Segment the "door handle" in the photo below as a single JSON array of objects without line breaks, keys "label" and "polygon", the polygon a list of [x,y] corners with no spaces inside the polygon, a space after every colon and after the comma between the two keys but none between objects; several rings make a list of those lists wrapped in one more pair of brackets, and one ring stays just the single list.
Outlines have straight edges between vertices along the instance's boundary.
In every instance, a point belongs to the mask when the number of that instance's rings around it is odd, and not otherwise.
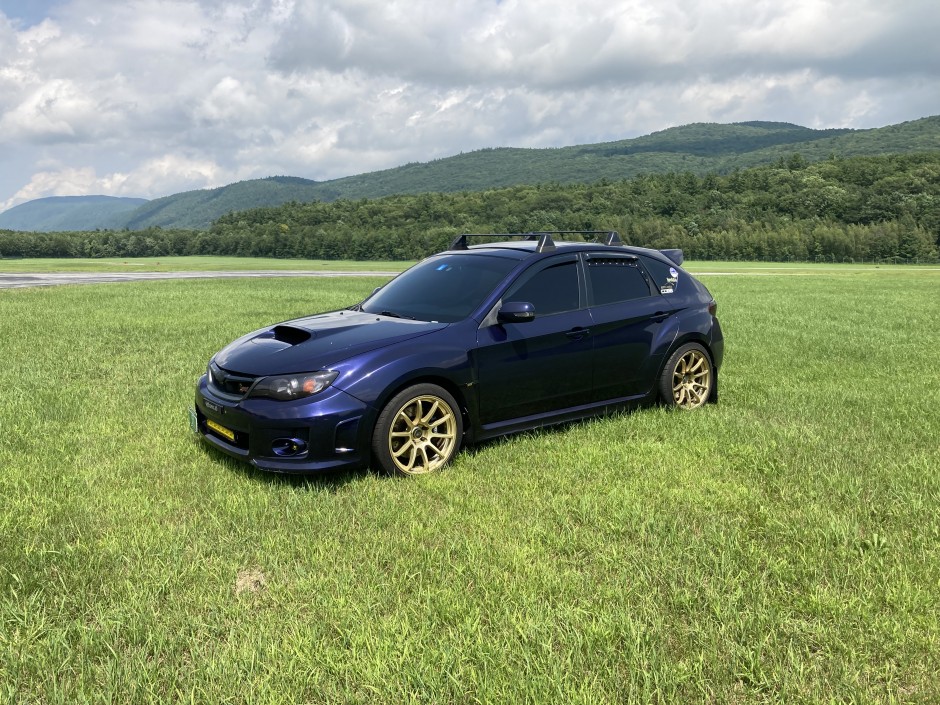
[{"label": "door handle", "polygon": [[580,340],[590,335],[590,328],[585,328],[577,327],[565,333],[567,337],[573,340]]},{"label": "door handle", "polygon": [[657,322],[660,322],[668,318],[672,314],[669,312],[657,312],[650,316],[650,320]]}]

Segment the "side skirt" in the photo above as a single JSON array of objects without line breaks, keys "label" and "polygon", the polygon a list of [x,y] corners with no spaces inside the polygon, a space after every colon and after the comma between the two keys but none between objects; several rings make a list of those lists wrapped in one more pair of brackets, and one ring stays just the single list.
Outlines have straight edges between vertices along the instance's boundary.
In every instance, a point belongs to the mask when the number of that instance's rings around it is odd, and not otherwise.
[{"label": "side skirt", "polygon": [[473,435],[467,434],[466,441],[470,443],[482,441],[497,437],[554,425],[567,423],[584,419],[606,415],[640,406],[653,400],[653,395],[645,394],[613,399],[580,406],[493,423],[475,427]]}]

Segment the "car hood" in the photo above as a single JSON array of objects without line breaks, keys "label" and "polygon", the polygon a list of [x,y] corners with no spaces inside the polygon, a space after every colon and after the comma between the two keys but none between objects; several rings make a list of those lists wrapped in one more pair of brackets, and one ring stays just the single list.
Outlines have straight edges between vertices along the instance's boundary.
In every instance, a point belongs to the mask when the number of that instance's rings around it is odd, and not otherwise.
[{"label": "car hood", "polygon": [[296,319],[256,331],[240,338],[222,349],[214,358],[216,364],[227,371],[255,376],[309,372],[327,368],[349,357],[427,334],[443,328],[448,324],[400,319],[348,310],[343,310]]}]

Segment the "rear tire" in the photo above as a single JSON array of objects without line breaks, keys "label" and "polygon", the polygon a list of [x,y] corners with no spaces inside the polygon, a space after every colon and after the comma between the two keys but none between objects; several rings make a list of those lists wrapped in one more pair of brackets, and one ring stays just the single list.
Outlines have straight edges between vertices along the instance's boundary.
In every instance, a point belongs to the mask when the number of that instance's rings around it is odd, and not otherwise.
[{"label": "rear tire", "polygon": [[715,374],[710,355],[704,347],[697,343],[688,343],[677,349],[669,358],[660,376],[659,385],[659,393],[665,405],[686,409],[699,408],[708,402],[713,393],[715,382]]},{"label": "rear tire", "polygon": [[459,450],[463,434],[463,421],[458,404],[451,394],[437,385],[423,383],[405,389],[390,400],[379,415],[373,434],[372,445],[373,455],[384,470],[391,475],[411,476],[435,472],[448,463]]}]

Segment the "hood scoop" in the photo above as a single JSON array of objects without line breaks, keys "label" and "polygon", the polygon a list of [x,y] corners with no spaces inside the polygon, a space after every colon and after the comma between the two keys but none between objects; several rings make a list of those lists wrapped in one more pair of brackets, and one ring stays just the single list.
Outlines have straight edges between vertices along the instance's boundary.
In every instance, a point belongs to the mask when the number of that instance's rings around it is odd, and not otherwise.
[{"label": "hood scoop", "polygon": [[274,327],[272,331],[274,339],[291,345],[296,345],[305,342],[313,337],[310,331],[303,329],[285,325],[279,325]]},{"label": "hood scoop", "polygon": [[312,332],[304,329],[286,325],[278,325],[273,328],[263,332],[255,337],[252,342],[256,344],[278,349],[282,349],[304,343],[315,336]]}]

